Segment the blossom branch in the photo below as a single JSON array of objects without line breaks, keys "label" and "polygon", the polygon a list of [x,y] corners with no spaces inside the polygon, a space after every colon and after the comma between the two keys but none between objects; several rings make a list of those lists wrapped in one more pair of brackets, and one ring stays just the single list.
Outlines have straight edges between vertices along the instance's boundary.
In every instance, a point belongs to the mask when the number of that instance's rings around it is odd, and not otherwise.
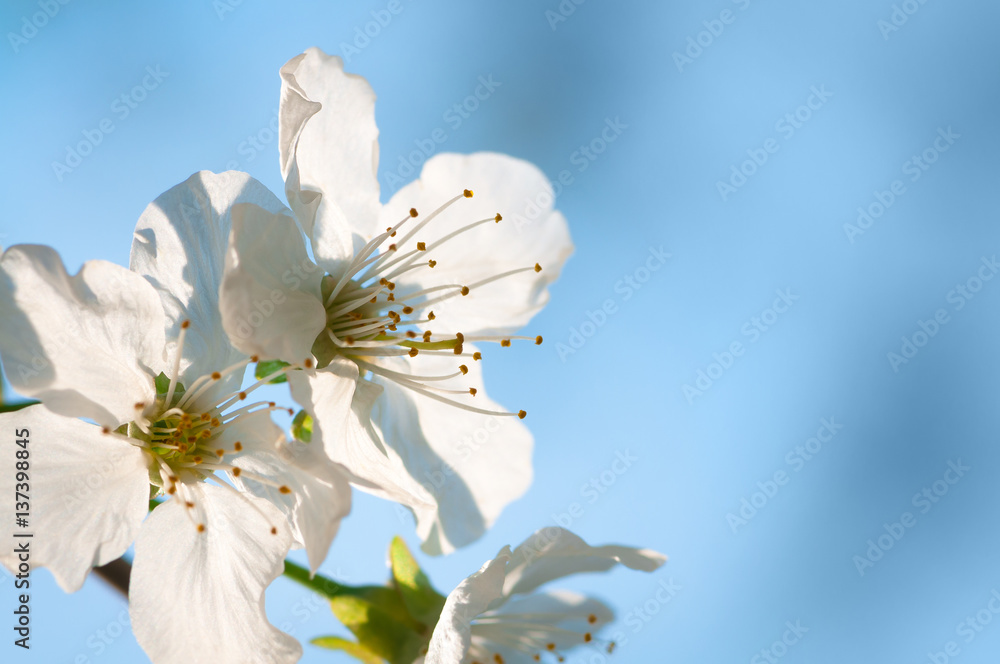
[{"label": "blossom branch", "polygon": [[120,558],[103,566],[95,567],[94,572],[106,582],[115,589],[119,591],[127,598],[128,596],[131,571],[131,563],[124,558]]}]

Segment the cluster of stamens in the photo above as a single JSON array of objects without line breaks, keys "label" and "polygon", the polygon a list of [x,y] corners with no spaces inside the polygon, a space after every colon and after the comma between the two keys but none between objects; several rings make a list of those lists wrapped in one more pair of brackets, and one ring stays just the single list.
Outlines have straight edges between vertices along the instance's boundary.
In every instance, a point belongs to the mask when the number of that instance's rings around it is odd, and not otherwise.
[{"label": "cluster of stamens", "polygon": [[[534,661],[553,660],[560,663],[565,662],[565,655],[558,650],[556,643],[546,639],[557,632],[563,638],[573,635],[574,639],[579,638],[581,645],[599,643],[591,630],[582,634],[574,633],[567,629],[530,621],[531,616],[520,616],[507,614],[483,615],[473,624],[502,626],[512,630],[516,629],[519,633],[503,640],[503,645],[516,649],[531,657]],[[471,659],[468,664],[507,664],[503,656],[498,652],[494,652],[485,659]],[[587,617],[588,629],[596,631],[598,619],[596,615],[591,614]],[[482,636],[479,640],[474,637],[474,641],[480,641],[473,647],[480,651],[488,650],[482,642],[490,639]],[[612,654],[615,648],[615,642],[601,642],[607,654]]]},{"label": "cluster of stamens", "polygon": [[[234,440],[228,447],[221,442],[221,434],[248,416],[263,411],[282,410],[292,414],[291,410],[263,401],[244,404],[250,393],[295,367],[285,367],[238,392],[219,396],[213,390],[223,378],[245,369],[248,364],[259,361],[256,355],[224,369],[198,378],[187,389],[178,382],[181,354],[190,321],[183,321],[171,378],[165,392],[157,393],[154,403],[135,403],[135,420],[113,431],[105,427],[103,433],[121,438],[146,451],[150,460],[150,482],[163,494],[184,500],[188,512],[199,533],[207,528],[188,484],[207,480],[232,491],[237,490],[222,479],[221,474],[228,474],[230,478],[242,477],[272,486],[283,494],[292,493],[290,488],[247,473],[234,462],[244,450],[244,442]],[[271,533],[277,534],[277,526],[271,525]]]},{"label": "cluster of stamens", "polygon": [[456,297],[461,297],[484,285],[524,272],[540,272],[542,267],[538,264],[501,273],[471,284],[443,284],[403,291],[393,280],[404,274],[424,271],[424,278],[437,264],[437,260],[428,257],[437,247],[483,224],[501,222],[501,214],[469,223],[431,243],[415,240],[417,233],[457,201],[474,196],[468,188],[419,222],[398,240],[394,240],[401,229],[419,215],[416,209],[411,209],[408,216],[367,243],[338,279],[328,274],[323,279],[322,292],[327,315],[327,324],[311,350],[323,368],[337,355],[347,357],[357,363],[361,371],[380,376],[418,393],[463,409],[484,414],[525,417],[525,411],[503,412],[476,408],[457,397],[477,394],[476,388],[444,389],[439,383],[468,373],[468,365],[460,364],[454,374],[427,376],[391,371],[378,358],[397,356],[415,357],[419,354],[452,355],[482,360],[480,351],[465,352],[464,342],[494,342],[509,348],[512,339],[529,340],[541,345],[542,337],[521,336],[501,337],[483,336],[467,337],[461,333],[437,337],[427,327],[437,318],[432,308],[435,304]]}]

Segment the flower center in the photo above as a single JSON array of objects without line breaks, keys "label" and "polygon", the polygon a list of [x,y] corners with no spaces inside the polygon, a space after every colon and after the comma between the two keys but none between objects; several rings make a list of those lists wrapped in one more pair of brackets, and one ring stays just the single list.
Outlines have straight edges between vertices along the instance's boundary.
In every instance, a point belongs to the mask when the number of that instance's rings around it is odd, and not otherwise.
[{"label": "flower center", "polygon": [[[177,495],[184,500],[189,512],[198,511],[196,503],[185,488],[187,484],[209,480],[215,484],[233,490],[237,490],[221,478],[224,472],[231,480],[242,476],[264,484],[273,484],[283,493],[291,493],[290,489],[244,471],[235,463],[246,445],[235,436],[236,426],[243,424],[245,419],[262,411],[285,410],[291,414],[295,411],[279,407],[273,402],[256,402],[243,405],[249,394],[296,366],[284,367],[247,388],[234,392],[228,392],[217,389],[223,379],[244,370],[247,365],[258,360],[255,355],[225,369],[199,377],[187,389],[179,382],[180,364],[184,342],[190,321],[183,321],[181,328],[171,378],[162,373],[153,380],[158,392],[152,404],[135,403],[136,418],[113,432],[107,428],[102,429],[105,434],[117,436],[144,450],[150,459],[149,472],[152,498],[158,495]],[[192,518],[200,533],[205,530],[203,514]],[[276,527],[271,527],[272,535],[277,533]]]},{"label": "flower center", "polygon": [[[434,250],[482,224],[501,223],[501,214],[471,222],[430,243],[416,240],[417,234],[444,211],[463,198],[472,198],[473,192],[467,189],[442,205],[397,240],[399,229],[419,216],[417,210],[411,208],[408,216],[371,240],[357,254],[339,278],[328,274],[322,280],[322,293],[327,314],[327,325],[315,341],[312,350],[321,369],[339,355],[356,362],[362,374],[371,373],[393,381],[406,388],[470,411],[493,415],[515,415],[524,419],[525,411],[513,413],[479,409],[455,397],[475,397],[476,389],[444,389],[435,383],[468,374],[468,365],[460,364],[456,372],[446,375],[424,376],[390,370],[385,364],[386,357],[415,357],[419,354],[450,355],[481,360],[480,351],[465,353],[464,342],[494,342],[506,347],[515,339],[542,343],[542,337],[513,336],[509,337],[480,336],[468,337],[461,333],[435,337],[429,326],[437,319],[432,306],[447,299],[466,296],[478,287],[524,272],[540,272],[542,268],[537,264],[500,273],[471,284],[433,283]],[[409,272],[424,286],[398,287],[394,279]]]}]

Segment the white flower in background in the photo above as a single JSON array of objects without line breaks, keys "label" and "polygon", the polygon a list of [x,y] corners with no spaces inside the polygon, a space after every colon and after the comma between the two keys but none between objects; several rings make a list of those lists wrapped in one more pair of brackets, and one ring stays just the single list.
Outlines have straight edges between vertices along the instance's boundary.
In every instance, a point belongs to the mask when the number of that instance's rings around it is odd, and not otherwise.
[{"label": "white flower in background", "polygon": [[[32,245],[13,246],[0,257],[0,352],[14,389],[43,403],[0,417],[5,428],[30,430],[32,564],[48,567],[65,592],[79,590],[90,568],[116,559],[136,543],[130,590],[130,617],[137,640],[154,662],[260,661],[293,663],[302,655],[299,642],[270,625],[264,610],[264,590],[283,570],[283,559],[292,544],[306,547],[313,570],[321,563],[350,501],[350,488],[340,471],[314,447],[288,442],[269,416],[277,405],[249,398],[265,381],[240,389],[245,367],[253,360],[230,347],[217,311],[217,292],[228,229],[229,205],[243,200],[271,206],[277,204],[265,189],[241,173],[200,173],[162,195],[148,207],[138,223],[132,257],[133,271],[100,260],[86,263],[76,276],[69,276],[54,249]],[[0,473],[0,491],[13,496],[13,475]],[[147,515],[152,491],[170,498]],[[14,570],[18,559],[8,551],[0,560]]]},{"label": "white flower in background", "polygon": [[508,546],[449,594],[440,618],[433,632],[423,664],[516,664],[551,659],[562,661],[565,652],[577,646],[597,642],[596,630],[614,619],[613,612],[600,601],[567,591],[534,592],[543,584],[573,574],[608,570],[619,564],[631,569],[652,572],[666,562],[666,556],[654,551],[612,545],[591,547],[576,535],[560,527],[539,530],[512,552]]},{"label": "white flower in background", "polygon": [[[509,346],[513,338],[541,344],[541,337],[511,336],[548,302],[548,287],[573,249],[563,215],[551,209],[552,189],[544,175],[531,164],[501,154],[437,155],[426,162],[420,177],[381,206],[376,176],[378,150],[373,91],[363,78],[344,73],[341,60],[312,48],[288,62],[281,70],[280,159],[291,213],[254,205],[236,205],[220,300],[223,323],[235,346],[246,353],[311,367],[288,374],[293,396],[314,419],[317,436],[331,458],[349,468],[360,487],[412,508],[425,553],[447,553],[480,537],[505,507],[530,487],[532,436],[519,421],[526,412],[506,410],[485,396],[481,375],[479,342]],[[551,203],[532,224],[519,228],[502,221],[502,211],[546,196]],[[311,243],[313,262],[307,252],[303,231]]]}]

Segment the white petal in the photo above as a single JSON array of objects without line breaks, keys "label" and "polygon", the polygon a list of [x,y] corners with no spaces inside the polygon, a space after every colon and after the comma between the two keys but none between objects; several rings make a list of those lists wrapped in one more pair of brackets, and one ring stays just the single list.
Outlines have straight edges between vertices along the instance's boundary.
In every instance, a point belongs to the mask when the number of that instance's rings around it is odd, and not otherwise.
[{"label": "white petal", "polygon": [[[374,417],[384,443],[398,454],[411,477],[431,493],[436,503],[436,510],[415,510],[418,534],[424,541],[421,549],[431,555],[447,554],[478,539],[491,527],[506,506],[523,495],[531,485],[533,439],[529,430],[516,416],[486,415],[468,411],[414,392],[391,380],[375,377],[384,390],[384,397],[377,402]],[[468,362],[470,373],[447,381],[435,381],[434,385],[447,389],[477,389],[477,395],[444,395],[457,402],[488,411],[509,412],[490,399],[485,392],[480,371],[481,363]],[[382,362],[397,372],[430,376],[448,375],[458,370],[459,358],[437,355],[422,354],[413,359],[405,358]],[[467,343],[465,352],[474,352],[475,348]]]},{"label": "white petal", "polygon": [[[424,217],[468,187],[475,193],[472,199],[461,199],[419,231],[412,239],[398,248],[402,253],[414,249],[416,241],[424,241],[429,250],[420,254],[421,260],[437,260],[436,267],[416,269],[397,278],[397,293],[410,291],[416,283],[424,287],[442,284],[458,284],[472,287],[467,297],[456,296],[432,306],[437,315],[433,331],[507,335],[523,327],[548,301],[548,285],[556,279],[573,248],[563,214],[552,210],[552,187],[542,172],[528,162],[497,153],[449,154],[435,155],[424,164],[420,179],[399,190],[382,210],[381,228],[397,223],[414,206]],[[499,212],[504,217],[500,223],[488,222],[453,238],[435,249],[430,244],[474,221],[492,218]],[[530,270],[475,288],[477,282],[513,270],[534,266],[539,263],[543,271]],[[529,203],[538,214],[529,222],[523,212]]]},{"label": "white petal", "polygon": [[113,428],[135,419],[137,403],[151,404],[155,397],[153,377],[166,368],[163,309],[156,291],[142,277],[122,267],[103,261],[86,262],[78,274],[70,278],[54,249],[35,245],[18,245],[7,250],[0,261],[0,270],[7,284],[0,284],[0,317],[5,329],[0,338],[0,347],[8,378],[17,392],[43,400],[52,411],[69,416],[86,417]]},{"label": "white petal", "polygon": [[[120,557],[131,544],[148,509],[149,481],[146,458],[142,450],[112,435],[104,435],[98,426],[51,413],[42,406],[32,406],[13,413],[0,414],[0,425],[5,437],[4,449],[11,462],[0,475],[0,492],[9,499],[3,501],[0,516],[9,527],[8,533],[32,533],[31,539],[12,537],[13,544],[3,547],[0,559],[11,570],[17,570],[18,560],[13,547],[20,542],[29,543],[31,567],[48,567],[63,591],[73,592],[79,589],[91,567],[106,564]],[[22,491],[30,497],[30,514],[27,528],[15,528],[16,491]],[[28,453],[27,487],[18,487],[15,453],[24,449]],[[30,441],[23,447],[15,444],[17,439]]]},{"label": "white petal", "polygon": [[[243,359],[244,355],[234,348],[223,331],[218,304],[218,296],[231,226],[230,209],[235,203],[254,203],[276,214],[288,210],[266,187],[245,173],[234,171],[218,174],[202,170],[161,195],[145,209],[136,226],[131,253],[131,269],[147,278],[158,289],[167,318],[167,340],[176,341],[183,320],[191,321],[186,337],[181,368],[181,382],[187,386],[204,373],[223,369]],[[235,372],[224,380],[235,388],[242,376]]]},{"label": "white petal", "polygon": [[[199,533],[182,500],[172,499],[154,509],[141,529],[136,544],[130,589],[130,615],[135,637],[152,661],[162,664],[245,662],[292,663],[300,659],[302,651],[298,641],[269,624],[264,607],[264,589],[283,572],[283,562],[291,541],[281,513],[265,501],[211,485],[199,484],[185,488],[199,508],[190,511],[204,518],[205,531]],[[271,528],[278,526],[278,535],[271,534]]]},{"label": "white petal", "polygon": [[[379,210],[379,187],[376,175],[378,160],[378,133],[374,113],[375,95],[365,78],[345,73],[340,57],[327,55],[317,48],[311,48],[284,65],[281,70],[282,83],[279,149],[287,196],[306,232],[313,239],[316,258],[331,274],[336,272],[336,265],[353,254],[351,230],[367,237],[375,231]],[[316,192],[323,196],[317,207]]]},{"label": "white petal", "polygon": [[449,594],[439,620],[433,631],[424,664],[462,664],[470,646],[471,640],[470,622],[489,609],[491,605],[502,599],[505,570],[511,555],[509,547],[504,547],[496,558],[484,564],[480,570],[464,580]]},{"label": "white petal", "polygon": [[666,556],[655,551],[614,545],[592,547],[570,531],[555,526],[538,530],[514,550],[504,590],[506,596],[527,593],[552,580],[579,573],[606,571],[619,564],[631,569],[649,572],[656,570],[666,562]]},{"label": "white petal", "polygon": [[220,303],[223,325],[234,345],[248,355],[257,355],[264,359],[279,359],[292,363],[299,363],[310,357],[313,343],[326,324],[326,315],[321,299],[320,287],[322,272],[309,260],[302,235],[291,218],[282,214],[276,214],[252,204],[237,204],[232,210],[232,227],[220,295]]},{"label": "white petal", "polygon": [[364,490],[382,498],[403,504],[418,512],[434,511],[435,506],[429,493],[412,478],[396,451],[383,446],[372,426],[371,415],[373,405],[382,393],[381,388],[365,380],[359,380],[358,368],[354,363],[343,358],[336,358],[328,367],[317,371],[296,371],[289,374],[289,382],[293,398],[310,414],[314,421],[312,445],[321,445],[329,459],[342,465],[349,474],[351,481]]},{"label": "white petal", "polygon": [[[324,454],[321,444],[317,441],[306,444],[298,441],[284,441],[283,437],[275,451],[270,453],[254,452],[240,456],[233,464],[271,482],[261,483],[241,474],[237,483],[255,495],[267,499],[284,513],[292,528],[293,539],[298,546],[306,549],[311,569],[314,574],[325,559],[342,520],[351,510],[351,490],[346,474]],[[288,487],[291,492],[284,493],[279,490],[282,485]]]}]

